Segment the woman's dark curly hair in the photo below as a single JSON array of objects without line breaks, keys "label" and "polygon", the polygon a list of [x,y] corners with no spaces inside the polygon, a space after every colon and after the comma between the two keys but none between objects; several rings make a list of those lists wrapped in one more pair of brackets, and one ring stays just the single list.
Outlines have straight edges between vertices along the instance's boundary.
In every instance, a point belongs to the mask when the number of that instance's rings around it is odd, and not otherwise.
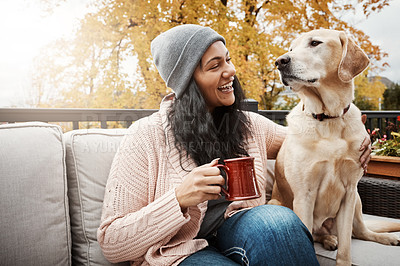
[{"label": "woman's dark curly hair", "polygon": [[249,131],[249,123],[248,119],[242,110],[242,102],[245,97],[239,81],[235,75],[233,84],[235,99],[235,103],[229,106],[216,107],[212,113],[209,112],[205,101],[193,77],[187,88],[181,97],[175,101],[171,108],[168,118],[171,127],[175,138],[175,147],[179,150],[181,160],[185,150],[186,156],[190,156],[198,166],[211,162],[214,158],[220,158],[220,160],[242,156],[248,156],[246,149],[247,138]]}]

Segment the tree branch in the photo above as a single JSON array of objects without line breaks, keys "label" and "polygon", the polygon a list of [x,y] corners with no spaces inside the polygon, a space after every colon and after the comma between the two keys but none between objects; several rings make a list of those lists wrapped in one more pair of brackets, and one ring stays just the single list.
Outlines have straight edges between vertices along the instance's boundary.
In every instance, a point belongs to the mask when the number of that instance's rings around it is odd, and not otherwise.
[{"label": "tree branch", "polygon": [[139,25],[139,24],[135,22],[130,18],[129,21],[128,28],[134,27]]},{"label": "tree branch", "polygon": [[266,5],[271,1],[269,0],[268,0],[264,2],[260,7],[256,9],[255,13],[255,17],[257,17],[258,14],[263,7],[265,7],[265,5]]}]

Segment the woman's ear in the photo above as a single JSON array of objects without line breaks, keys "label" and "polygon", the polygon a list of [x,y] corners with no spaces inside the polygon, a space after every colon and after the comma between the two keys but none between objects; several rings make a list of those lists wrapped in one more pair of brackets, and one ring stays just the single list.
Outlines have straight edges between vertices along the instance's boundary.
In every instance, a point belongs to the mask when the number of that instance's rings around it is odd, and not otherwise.
[{"label": "woman's ear", "polygon": [[349,82],[364,70],[366,69],[369,64],[369,60],[368,57],[360,47],[356,45],[354,41],[350,38],[343,32],[340,32],[339,36],[342,46],[342,57],[338,69],[338,73],[339,79],[343,82]]}]

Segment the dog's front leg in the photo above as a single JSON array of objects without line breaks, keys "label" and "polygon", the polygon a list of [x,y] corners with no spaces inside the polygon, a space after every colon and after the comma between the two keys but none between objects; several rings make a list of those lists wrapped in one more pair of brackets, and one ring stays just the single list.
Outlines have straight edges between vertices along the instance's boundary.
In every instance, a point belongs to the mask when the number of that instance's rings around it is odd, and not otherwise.
[{"label": "dog's front leg", "polygon": [[340,209],[337,215],[336,221],[338,234],[338,249],[336,261],[336,265],[351,265],[351,253],[350,249],[351,247],[352,227],[354,215],[356,200],[356,195],[357,191],[355,186],[351,186],[347,191],[345,196],[341,204]]},{"label": "dog's front leg", "polygon": [[295,191],[299,194],[298,195],[294,194],[293,206],[293,210],[301,220],[308,229],[311,234],[313,231],[313,215],[316,197],[317,195],[316,191],[312,191],[311,193],[309,188],[307,191]]}]

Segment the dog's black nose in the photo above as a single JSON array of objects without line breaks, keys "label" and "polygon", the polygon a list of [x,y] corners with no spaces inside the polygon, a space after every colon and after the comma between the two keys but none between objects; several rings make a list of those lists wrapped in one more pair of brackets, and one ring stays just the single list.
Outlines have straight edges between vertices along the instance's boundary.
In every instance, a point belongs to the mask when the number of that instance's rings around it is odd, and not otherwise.
[{"label": "dog's black nose", "polygon": [[291,58],[287,55],[283,55],[281,56],[276,60],[275,64],[278,68],[279,69],[289,64],[291,60]]}]

